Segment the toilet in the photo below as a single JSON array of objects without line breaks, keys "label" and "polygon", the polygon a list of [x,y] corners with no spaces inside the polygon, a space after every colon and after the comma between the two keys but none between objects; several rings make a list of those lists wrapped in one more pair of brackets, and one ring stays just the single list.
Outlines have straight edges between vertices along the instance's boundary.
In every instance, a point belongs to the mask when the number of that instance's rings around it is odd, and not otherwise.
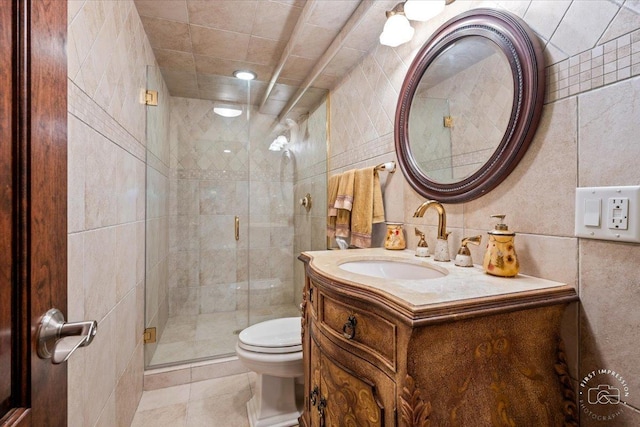
[{"label": "toilet", "polygon": [[301,332],[301,317],[291,317],[270,320],[253,325],[240,332],[236,346],[236,352],[239,359],[247,368],[257,373],[256,387],[254,395],[247,403],[248,414],[251,427],[286,427],[298,425],[298,418],[301,413],[302,399],[300,386],[296,393],[296,385],[302,382],[303,370]]}]

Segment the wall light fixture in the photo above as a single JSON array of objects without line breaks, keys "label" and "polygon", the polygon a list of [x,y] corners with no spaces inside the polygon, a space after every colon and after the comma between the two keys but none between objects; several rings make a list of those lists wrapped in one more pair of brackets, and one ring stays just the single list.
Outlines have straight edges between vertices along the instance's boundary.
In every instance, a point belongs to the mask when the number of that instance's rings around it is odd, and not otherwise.
[{"label": "wall light fixture", "polygon": [[436,16],[444,10],[445,6],[454,2],[456,0],[407,0],[407,1],[399,3],[391,10],[386,12],[387,19],[380,37],[380,43],[387,46],[396,47],[411,40],[415,31],[411,26],[409,20],[418,21],[426,21]]}]

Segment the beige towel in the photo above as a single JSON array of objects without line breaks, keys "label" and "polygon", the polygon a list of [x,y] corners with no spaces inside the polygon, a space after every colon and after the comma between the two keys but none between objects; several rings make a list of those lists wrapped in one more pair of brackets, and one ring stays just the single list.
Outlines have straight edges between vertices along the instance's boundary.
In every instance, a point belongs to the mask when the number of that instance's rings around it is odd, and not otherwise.
[{"label": "beige towel", "polygon": [[351,170],[341,174],[338,186],[338,192],[334,206],[337,210],[336,227],[336,232],[334,236],[348,238],[350,235],[351,225],[350,227],[352,205],[353,203],[354,190],[355,170]]},{"label": "beige towel", "polygon": [[348,211],[352,210],[353,199],[354,195],[354,188],[355,170],[350,170],[343,173],[340,177],[338,188],[338,191],[334,207],[338,209],[344,209]]},{"label": "beige towel", "polygon": [[356,171],[354,182],[354,193],[353,208],[351,214],[351,244],[356,247],[365,248],[371,247],[372,230],[374,223],[384,222],[384,209],[378,173],[374,167],[361,169]]},{"label": "beige towel", "polygon": [[335,237],[336,225],[337,213],[337,209],[334,207],[337,196],[338,191],[338,187],[341,174],[336,174],[338,175],[331,176],[328,181],[328,192],[327,207],[328,211],[327,216],[327,236],[331,238]]}]

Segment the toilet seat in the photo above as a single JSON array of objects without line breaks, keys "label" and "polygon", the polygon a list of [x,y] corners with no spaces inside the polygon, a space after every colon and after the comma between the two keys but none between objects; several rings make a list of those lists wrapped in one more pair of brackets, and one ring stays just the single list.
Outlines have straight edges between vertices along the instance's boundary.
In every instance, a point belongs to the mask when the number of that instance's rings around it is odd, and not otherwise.
[{"label": "toilet seat", "polygon": [[260,353],[276,354],[293,353],[302,351],[301,332],[301,317],[290,317],[270,320],[259,323],[246,328],[239,334],[238,341],[238,346],[245,350]]}]

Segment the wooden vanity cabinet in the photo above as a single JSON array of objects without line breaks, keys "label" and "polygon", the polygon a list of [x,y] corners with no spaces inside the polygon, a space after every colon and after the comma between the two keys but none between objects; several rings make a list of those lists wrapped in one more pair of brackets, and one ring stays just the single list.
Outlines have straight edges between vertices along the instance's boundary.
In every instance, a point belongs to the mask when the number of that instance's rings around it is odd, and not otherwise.
[{"label": "wooden vanity cabinet", "polygon": [[414,311],[381,292],[353,283],[343,283],[323,276],[309,266],[310,258],[304,254],[299,257],[306,265],[305,288],[303,294],[303,354],[305,370],[304,412],[298,421],[302,427],[385,426],[495,426],[500,425],[541,426],[578,425],[575,397],[560,335],[560,327],[566,306],[577,298],[574,289],[565,285],[549,291],[532,293],[519,302],[486,301],[476,307],[466,305],[456,308],[439,307]]}]

